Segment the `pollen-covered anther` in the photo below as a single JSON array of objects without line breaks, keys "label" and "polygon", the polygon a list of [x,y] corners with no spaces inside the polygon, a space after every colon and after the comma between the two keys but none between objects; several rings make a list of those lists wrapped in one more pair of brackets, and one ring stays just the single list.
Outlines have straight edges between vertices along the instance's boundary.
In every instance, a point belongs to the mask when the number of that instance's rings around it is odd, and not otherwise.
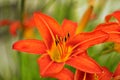
[{"label": "pollen-covered anther", "polygon": [[60,43],[62,44],[68,40],[70,36],[69,32],[65,37],[58,37],[56,34],[55,42],[57,46],[59,42]]},{"label": "pollen-covered anther", "polygon": [[57,40],[55,40],[56,47],[58,45],[59,41]]},{"label": "pollen-covered anther", "polygon": [[65,42],[69,39],[70,35],[69,33],[63,38],[64,42]]}]

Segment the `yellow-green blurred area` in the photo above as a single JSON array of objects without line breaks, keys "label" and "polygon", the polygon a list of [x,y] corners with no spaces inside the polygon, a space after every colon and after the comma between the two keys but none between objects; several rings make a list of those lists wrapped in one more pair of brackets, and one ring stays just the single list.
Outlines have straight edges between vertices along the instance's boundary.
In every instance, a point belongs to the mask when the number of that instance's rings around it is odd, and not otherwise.
[{"label": "yellow-green blurred area", "polygon": [[[84,31],[89,31],[93,30],[96,26],[97,25],[103,22],[104,22],[104,17],[109,14],[117,10],[120,10],[120,0],[0,0],[0,21],[5,20],[3,19],[14,21],[18,21],[22,22],[22,21],[24,17],[22,16],[26,16],[28,17],[32,16],[34,12],[38,11],[46,14],[54,18],[61,24],[64,19],[68,19],[79,23],[84,13],[87,9],[90,4],[94,5],[93,6],[93,11],[90,19],[86,25]],[[21,30],[17,30],[17,36],[12,36],[9,31],[10,25],[6,25],[4,26],[0,26],[0,80],[55,80],[51,78],[41,78],[41,75],[40,77],[37,63],[37,59],[41,56],[38,55],[28,54],[20,52],[18,52],[14,50],[12,50],[12,44],[20,39],[24,39],[23,36],[24,35],[20,35],[22,31]],[[92,47],[88,49],[89,55],[95,59],[101,66],[105,66],[109,68],[113,72],[118,62],[120,62],[120,56],[119,52],[114,51],[110,51],[113,45],[113,43],[107,43],[103,44],[100,44]],[[35,33],[33,38],[37,39],[41,39],[41,37],[38,32],[35,28],[33,32]],[[28,33],[28,35],[31,35],[31,33]]]}]

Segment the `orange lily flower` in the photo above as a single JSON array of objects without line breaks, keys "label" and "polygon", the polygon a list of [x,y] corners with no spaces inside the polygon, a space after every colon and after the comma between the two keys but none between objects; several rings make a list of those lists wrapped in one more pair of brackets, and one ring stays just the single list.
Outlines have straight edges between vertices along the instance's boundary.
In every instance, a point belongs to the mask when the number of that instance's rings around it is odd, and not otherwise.
[{"label": "orange lily flower", "polygon": [[[101,30],[109,34],[110,37],[109,38],[107,41],[111,41],[116,43],[120,43],[120,40],[119,39],[120,39],[120,36],[119,35],[120,35],[120,25],[119,25],[119,22],[109,22],[109,21],[111,17],[114,16],[119,21],[120,21],[120,16],[119,15],[120,15],[120,11],[117,11],[112,14],[110,14],[110,15],[106,16],[106,21],[107,23],[104,23],[97,26],[95,30]],[[119,15],[118,15],[119,14]]]},{"label": "orange lily flower", "polygon": [[102,66],[103,72],[99,74],[94,73],[96,74],[94,74],[88,73],[80,71],[81,70],[76,70],[75,77],[74,75],[74,80],[111,80],[112,74],[113,73],[109,72],[109,70],[107,68],[103,67]]},{"label": "orange lily flower", "polygon": [[[2,20],[2,21],[0,21],[0,26],[5,26],[5,25],[9,25],[10,26],[10,29],[9,30],[10,30],[10,33],[12,36],[16,36],[17,35],[17,32],[16,31],[17,31],[17,29],[19,29],[21,26],[24,26],[25,31],[24,31],[24,35],[26,39],[26,36],[29,37],[27,33],[29,32],[29,35],[30,35],[32,29],[32,31],[34,26],[36,25],[34,24],[33,18],[26,19],[24,20],[22,25],[20,21]],[[27,34],[27,35],[26,35]]]},{"label": "orange lily flower", "polygon": [[[33,29],[34,25],[35,26],[32,16],[31,18],[27,19],[24,20],[22,24],[21,23],[20,21],[15,21],[11,24],[10,25],[10,33],[14,36],[18,35],[17,34],[16,32],[18,28],[19,29],[20,29],[22,25],[25,31],[23,32],[26,34],[25,32],[30,30]],[[25,34],[25,36],[26,36],[26,35]]]},{"label": "orange lily flower", "polygon": [[119,80],[120,78],[120,65],[119,63],[114,73],[110,72],[106,67],[101,67],[103,68],[103,72],[99,74],[92,74],[83,72],[79,70],[76,71],[74,78],[74,80]]},{"label": "orange lily flower", "polygon": [[[105,17],[106,23],[101,24],[97,26],[95,30],[101,30],[109,34],[110,37],[109,38],[107,41],[114,42],[115,43],[114,46],[114,50],[118,52],[120,52],[120,11],[116,11],[111,14]],[[113,17],[119,22],[110,22],[111,17]]]},{"label": "orange lily flower", "polygon": [[[61,80],[65,80],[64,79],[65,75],[63,77],[61,76],[56,76],[56,77],[53,75],[59,75],[59,72],[65,72],[64,74],[69,75],[70,74],[70,75],[69,78],[65,79],[66,80],[73,80],[73,77],[71,78],[72,71],[71,74],[70,72],[68,69],[64,68],[65,63],[66,64],[71,66],[82,71],[90,73],[101,73],[102,71],[101,67],[96,63],[93,59],[86,55],[86,52],[87,48],[93,45],[101,43],[108,39],[108,34],[104,33],[104,32],[99,30],[92,32],[86,32],[75,35],[76,30],[77,26],[77,23],[75,23],[69,20],[64,20],[61,27],[59,25],[54,19],[44,14],[40,13],[34,13],[34,19],[37,27],[40,33],[43,38],[43,41],[39,40],[31,39],[25,40],[21,40],[15,43],[14,42],[13,49],[20,51],[37,54],[42,54],[42,56],[38,59],[38,63],[40,67],[40,72],[41,76],[46,77],[53,77],[57,78]],[[63,71],[66,70],[67,70],[67,72]],[[63,79],[60,79],[61,78]]]},{"label": "orange lily flower", "polygon": [[[109,21],[111,18],[112,17],[116,18],[118,22],[119,25],[120,23],[120,11],[116,11],[111,14],[107,16],[106,17],[106,22],[110,22]],[[120,43],[115,43],[114,48],[115,51],[120,52]]]}]

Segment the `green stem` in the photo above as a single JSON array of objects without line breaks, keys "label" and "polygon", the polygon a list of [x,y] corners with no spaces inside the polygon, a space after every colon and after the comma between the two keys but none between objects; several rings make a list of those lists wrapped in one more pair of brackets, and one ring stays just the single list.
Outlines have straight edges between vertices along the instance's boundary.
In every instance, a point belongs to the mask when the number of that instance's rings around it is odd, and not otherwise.
[{"label": "green stem", "polygon": [[25,5],[25,0],[21,0],[21,7],[20,16],[21,24],[23,22],[24,14],[25,7],[24,9]]},{"label": "green stem", "polygon": [[[23,37],[24,28],[23,28],[24,14],[25,0],[21,0],[20,8],[21,6],[20,11],[20,17],[21,27],[21,31],[19,35],[19,39],[20,41]],[[23,66],[22,68],[23,62],[23,58],[22,60],[23,54],[22,56],[21,52],[18,51],[17,54],[18,54],[19,62],[19,70],[20,68],[19,73],[19,80],[23,80]]]}]

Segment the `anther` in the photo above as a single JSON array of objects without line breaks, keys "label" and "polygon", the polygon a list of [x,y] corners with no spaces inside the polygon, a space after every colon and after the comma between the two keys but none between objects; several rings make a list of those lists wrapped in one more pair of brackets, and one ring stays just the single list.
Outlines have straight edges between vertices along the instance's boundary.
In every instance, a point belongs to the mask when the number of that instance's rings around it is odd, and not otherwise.
[{"label": "anther", "polygon": [[67,35],[69,39],[70,35],[70,34],[68,33]]},{"label": "anther", "polygon": [[67,38],[65,37],[64,39],[66,43],[67,39]]},{"label": "anther", "polygon": [[56,45],[58,45],[59,41],[57,40],[55,40]]}]

